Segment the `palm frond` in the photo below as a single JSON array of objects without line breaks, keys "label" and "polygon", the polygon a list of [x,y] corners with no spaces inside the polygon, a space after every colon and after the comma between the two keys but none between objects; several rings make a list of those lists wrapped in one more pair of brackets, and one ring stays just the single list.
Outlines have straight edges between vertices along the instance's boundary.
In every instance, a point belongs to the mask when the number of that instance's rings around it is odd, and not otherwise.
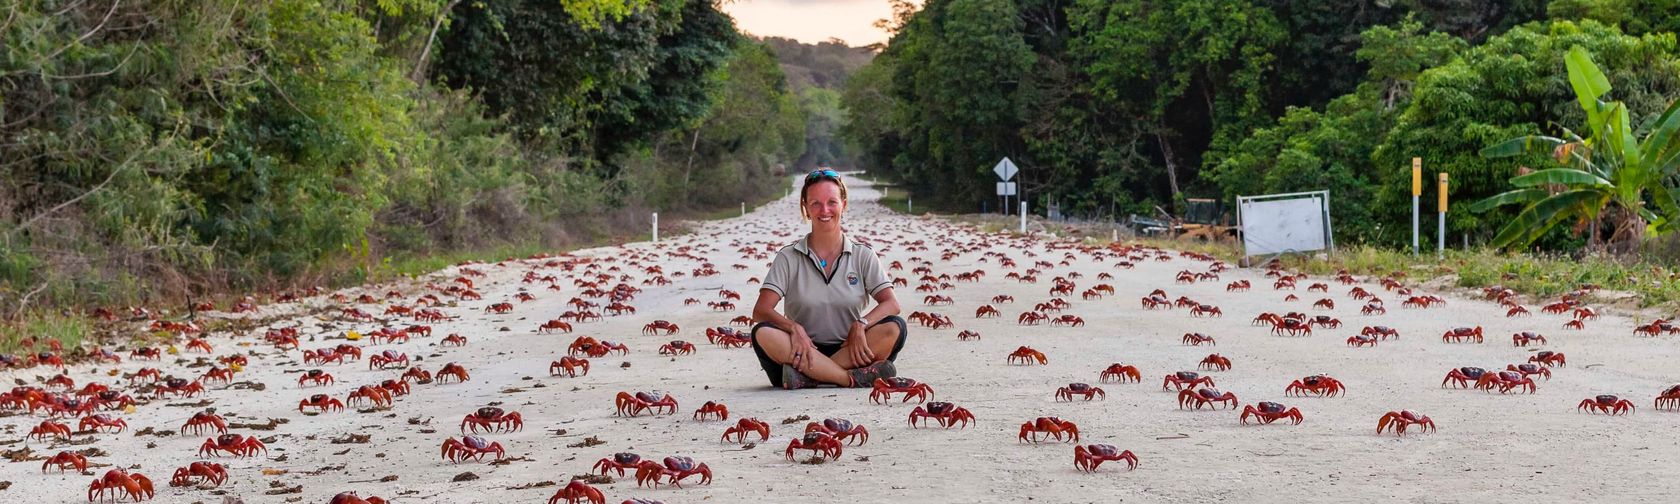
[{"label": "palm frond", "polygon": [[1561,184],[1573,186],[1584,186],[1608,190],[1613,190],[1616,186],[1610,181],[1588,172],[1581,170],[1569,168],[1555,168],[1536,171],[1510,179],[1511,184],[1521,187],[1530,187],[1547,184]]},{"label": "palm frond", "polygon": [[1471,204],[1468,208],[1475,213],[1482,213],[1497,207],[1519,203],[1531,203],[1543,199],[1548,195],[1545,190],[1538,188],[1524,188],[1509,191],[1489,197]]},{"label": "palm frond", "polygon": [[1602,208],[1607,199],[1607,193],[1588,189],[1568,191],[1552,196],[1528,206],[1503,228],[1499,232],[1491,242],[1496,247],[1505,247],[1513,245],[1527,246],[1542,236],[1559,222],[1570,217],[1580,215],[1596,215],[1596,209]]}]

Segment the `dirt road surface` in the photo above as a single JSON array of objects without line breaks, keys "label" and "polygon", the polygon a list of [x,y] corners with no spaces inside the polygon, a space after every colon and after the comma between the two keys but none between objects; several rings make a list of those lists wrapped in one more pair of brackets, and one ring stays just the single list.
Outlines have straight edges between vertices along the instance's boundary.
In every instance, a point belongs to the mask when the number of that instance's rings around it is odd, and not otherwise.
[{"label": "dirt road surface", "polygon": [[[901,375],[932,385],[937,398],[971,410],[978,422],[964,429],[910,428],[905,419],[915,403],[870,404],[867,389],[771,390],[749,349],[709,345],[703,330],[749,313],[772,253],[807,231],[791,198],[774,202],[740,218],[702,224],[694,233],[661,241],[578,251],[572,271],[532,259],[466,266],[485,275],[470,278],[483,300],[461,300],[422,284],[449,285],[462,269],[454,266],[413,283],[346,290],[349,304],[318,296],[222,318],[273,320],[243,335],[210,334],[211,358],[242,353],[251,361],[233,380],[262,390],[214,384],[199,398],[149,400],[131,412],[110,411],[129,425],[121,434],[74,434],[74,442],[21,440],[47,416],[10,410],[0,421],[1,448],[26,461],[0,464],[1,497],[10,502],[81,502],[94,478],[115,466],[148,476],[157,487],[156,502],[326,502],[343,490],[397,502],[544,503],[569,479],[616,452],[689,456],[712,469],[712,484],[638,488],[633,474],[596,485],[611,503],[637,498],[667,502],[1346,502],[1667,502],[1680,488],[1680,413],[1656,411],[1652,399],[1680,380],[1675,337],[1635,337],[1634,320],[1613,315],[1587,321],[1585,330],[1564,330],[1568,315],[1542,314],[1508,319],[1497,304],[1441,292],[1447,306],[1408,310],[1371,278],[1357,284],[1386,300],[1386,315],[1362,316],[1347,286],[1322,277],[1301,280],[1297,290],[1276,291],[1262,270],[1225,270],[1216,281],[1175,284],[1179,271],[1207,272],[1211,263],[1168,253],[1169,262],[1149,257],[1127,270],[1095,241],[1085,251],[1045,239],[1014,239],[932,219],[890,214],[873,202],[878,192],[855,180],[847,229],[866,239],[909,285],[895,289],[905,309],[948,315],[954,329],[913,328],[898,364]],[[298,350],[278,350],[262,341],[263,329],[298,326],[304,350],[351,343],[370,356],[387,349],[405,353],[427,372],[458,362],[472,375],[466,383],[417,383],[390,408],[351,407],[342,412],[300,414],[297,402],[320,393],[342,401],[357,387],[400,377],[403,369],[369,370],[368,360],[305,366]],[[1192,370],[1215,351],[1233,362],[1229,371],[1200,371],[1245,406],[1271,400],[1301,410],[1304,424],[1242,425],[1238,410],[1182,409],[1160,382],[1169,373]],[[537,334],[537,325],[575,308],[566,302],[585,290],[573,281],[599,273],[643,290],[629,302],[637,312],[575,324],[571,334]],[[509,463],[450,462],[439,456],[441,443],[460,436],[462,417],[490,404],[523,415],[522,431],[482,435],[504,447]],[[1497,371],[1528,360],[1541,349],[1568,356],[1534,394],[1441,388],[1448,370],[1469,365]],[[455,319],[430,324],[434,333],[402,343],[344,342],[343,333],[416,324],[407,316],[357,322],[339,317],[340,308],[353,305],[376,315],[430,292],[451,305],[438,308]],[[870,430],[870,440],[821,465],[790,462],[782,452],[807,423],[797,417],[850,419]],[[1018,441],[1020,424],[1043,415],[1077,423],[1083,444],[1106,443],[1137,454],[1137,470],[1112,461],[1093,474],[1074,470],[1073,443]],[[123,347],[121,364],[73,364],[68,373],[78,387],[95,380],[142,399],[151,395],[122,377],[147,366],[190,380],[210,368],[188,366],[205,354],[185,351],[156,362],[132,359]],[[247,458],[195,455],[208,436],[174,434],[193,413],[206,407],[238,425],[229,432],[267,439],[268,452]],[[1017,325],[1016,316],[1051,297],[1052,278],[1078,272],[1067,313],[1084,319],[1083,327]],[[549,367],[578,335],[626,344],[630,352],[594,358],[587,376],[550,376]],[[1264,311],[1338,317],[1340,329],[1316,327],[1310,337],[1281,337],[1249,320]],[[681,405],[673,416],[615,417],[614,395],[654,390],[674,396]],[[925,264],[937,275],[984,270],[981,282],[950,282],[951,306],[925,306],[915,267]],[[196,460],[223,463],[231,478],[218,488],[168,487],[171,472]],[[1187,309],[1143,310],[1139,299],[1156,288],[1221,308],[1223,318],[1194,318]],[[1437,433],[1376,434],[1379,416],[1408,408],[1433,418]],[[1347,394],[1333,398],[1284,396],[1288,383],[1320,372],[1344,382]],[[99,450],[87,475],[39,470],[43,458],[64,450]],[[772,436],[749,449],[718,437],[743,416],[769,422]],[[1580,400],[1602,394],[1622,395],[1638,408],[1629,416],[1577,412]],[[1395,327],[1402,337],[1361,349],[1344,342],[1366,325]],[[1054,392],[1073,381],[1101,386],[1107,398],[1056,402]],[[1139,367],[1142,383],[1098,383],[1098,372],[1113,362]],[[1480,325],[1487,339],[1483,344],[1443,344],[1444,330]],[[0,373],[6,380],[39,387],[57,371],[41,367]],[[1048,365],[1006,365],[1006,355],[1024,344],[1046,354]],[[706,400],[728,405],[730,421],[695,421],[691,414]],[[975,319],[975,309],[998,295],[1014,296],[998,318]],[[337,378],[331,385],[299,387],[298,372],[319,368]],[[695,343],[693,355],[661,356],[656,350],[673,338]],[[1549,339],[1545,346],[1512,346],[1511,333],[1534,330]],[[722,288],[742,293],[733,310],[712,310]],[[654,319],[681,326],[672,336],[641,334]],[[1213,336],[1218,346],[1186,346],[1181,337],[1189,331]],[[1047,260],[1035,284],[1007,279]],[[1077,294],[1101,283],[1116,293],[1088,301]],[[556,276],[557,292],[542,281],[522,282],[527,272]],[[1249,292],[1226,292],[1227,283],[1247,279],[1255,286]],[[466,347],[439,345],[451,332],[468,338]],[[657,265],[670,285],[644,285]],[[486,313],[487,305],[512,303],[507,314]],[[977,331],[982,340],[958,341],[961,330]],[[1331,285],[1327,294],[1306,291],[1316,281]],[[1331,311],[1310,306],[1324,297],[1335,301]],[[355,304],[363,292],[381,298],[377,303]],[[709,261],[716,275],[692,274]]]}]

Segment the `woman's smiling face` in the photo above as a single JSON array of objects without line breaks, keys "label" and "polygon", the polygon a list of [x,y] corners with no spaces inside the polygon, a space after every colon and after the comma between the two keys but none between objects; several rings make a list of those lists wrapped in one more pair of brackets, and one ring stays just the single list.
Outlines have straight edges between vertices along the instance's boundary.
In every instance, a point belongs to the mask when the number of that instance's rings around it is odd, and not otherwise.
[{"label": "woman's smiling face", "polygon": [[831,182],[822,181],[805,188],[804,214],[812,221],[813,231],[818,232],[837,230],[846,207],[846,201],[842,198],[839,186]]}]

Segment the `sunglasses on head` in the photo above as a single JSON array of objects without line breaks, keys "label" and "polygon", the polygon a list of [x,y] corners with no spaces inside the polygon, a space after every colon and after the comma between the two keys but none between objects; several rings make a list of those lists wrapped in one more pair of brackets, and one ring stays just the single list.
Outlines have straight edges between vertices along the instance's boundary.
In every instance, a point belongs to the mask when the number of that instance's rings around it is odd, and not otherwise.
[{"label": "sunglasses on head", "polygon": [[839,175],[835,170],[829,169],[821,169],[810,172],[805,179],[808,181],[821,178],[828,178],[839,179]]}]

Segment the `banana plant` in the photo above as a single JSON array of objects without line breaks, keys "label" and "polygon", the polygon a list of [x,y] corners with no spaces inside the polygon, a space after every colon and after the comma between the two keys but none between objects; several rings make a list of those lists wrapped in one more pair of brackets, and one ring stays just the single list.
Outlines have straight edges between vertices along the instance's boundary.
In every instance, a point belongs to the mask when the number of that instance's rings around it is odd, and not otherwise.
[{"label": "banana plant", "polygon": [[[1609,81],[1583,48],[1575,45],[1565,57],[1571,87],[1587,117],[1588,129],[1586,138],[1564,127],[1562,137],[1530,135],[1507,140],[1483,149],[1479,154],[1488,158],[1508,157],[1526,154],[1548,154],[1559,166],[1520,175],[1508,181],[1517,188],[1471,204],[1471,211],[1482,212],[1504,205],[1523,204],[1523,210],[1498,232],[1492,243],[1495,247],[1528,246],[1558,224],[1567,221],[1594,225],[1602,219],[1614,226],[1609,243],[1623,250],[1634,250],[1642,237],[1662,235],[1680,228],[1680,208],[1675,191],[1665,185],[1665,179],[1674,174],[1680,158],[1680,102],[1672,103],[1657,119],[1641,140],[1632,126],[1627,108],[1622,102],[1601,99],[1612,90]],[[1594,233],[1591,243],[1598,244],[1598,234]]]}]

